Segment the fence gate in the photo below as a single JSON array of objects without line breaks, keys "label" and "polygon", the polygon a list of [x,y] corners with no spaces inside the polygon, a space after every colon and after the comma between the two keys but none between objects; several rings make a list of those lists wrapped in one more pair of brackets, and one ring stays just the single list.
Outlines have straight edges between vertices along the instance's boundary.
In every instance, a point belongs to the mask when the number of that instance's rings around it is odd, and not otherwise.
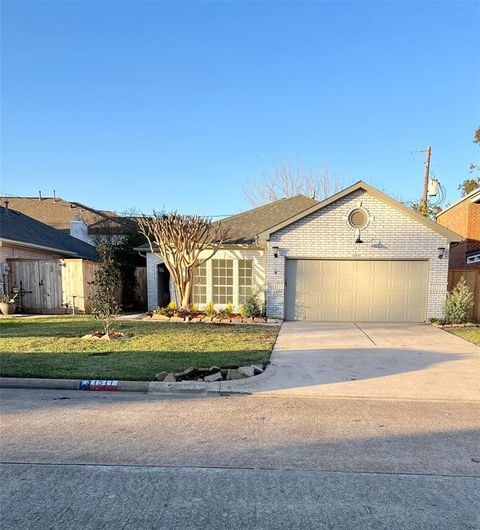
[{"label": "fence gate", "polygon": [[64,312],[64,307],[62,307],[62,266],[60,260],[50,260],[46,261],[36,260],[8,260],[10,268],[10,284],[11,288],[18,288],[22,287],[25,293],[22,300],[17,300],[18,305],[23,304],[23,310],[38,313],[51,313]]}]

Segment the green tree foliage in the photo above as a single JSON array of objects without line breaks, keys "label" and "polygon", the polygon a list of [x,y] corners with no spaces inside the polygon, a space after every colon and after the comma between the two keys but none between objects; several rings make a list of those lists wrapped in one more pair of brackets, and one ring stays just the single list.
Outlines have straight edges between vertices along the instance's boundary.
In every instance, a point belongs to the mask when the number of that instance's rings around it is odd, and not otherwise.
[{"label": "green tree foliage", "polygon": [[480,127],[478,127],[475,132],[474,136],[473,143],[480,144]]},{"label": "green tree foliage", "polygon": [[433,206],[427,203],[427,214],[425,215],[424,209],[421,201],[415,201],[408,204],[410,208],[419,213],[426,216],[430,219],[435,220],[436,217],[442,209],[439,205]]},{"label": "green tree foliage", "polygon": [[106,335],[110,334],[112,324],[120,309],[117,299],[118,294],[121,284],[121,274],[114,260],[114,247],[105,242],[100,242],[96,248],[100,258],[100,263],[99,267],[95,273],[94,281],[90,283],[95,287],[91,298],[93,307],[92,314],[95,318],[102,321],[103,330]]},{"label": "green tree foliage", "polygon": [[112,252],[113,259],[121,275],[122,287],[122,306],[127,306],[134,307],[138,305],[138,301],[136,298],[137,281],[135,275],[136,266],[145,266],[145,259],[139,255],[135,248],[143,245],[146,241],[145,237],[139,233],[135,226],[132,230],[113,247]]},{"label": "green tree foliage", "polygon": [[446,322],[450,324],[461,324],[467,322],[470,310],[472,309],[474,303],[474,299],[472,291],[469,288],[463,276],[452,291],[448,293],[445,305],[445,312]]},{"label": "green tree foliage", "polygon": [[[467,195],[480,186],[480,177],[475,178],[465,179],[458,187],[461,193],[462,198],[463,197]],[[473,168],[473,164],[469,167]]]}]

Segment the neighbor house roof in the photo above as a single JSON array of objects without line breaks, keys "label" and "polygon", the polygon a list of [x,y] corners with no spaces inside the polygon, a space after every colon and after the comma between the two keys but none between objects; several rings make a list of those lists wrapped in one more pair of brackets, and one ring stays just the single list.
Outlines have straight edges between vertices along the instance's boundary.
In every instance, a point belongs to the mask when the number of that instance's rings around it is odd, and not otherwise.
[{"label": "neighbor house roof", "polygon": [[7,243],[55,252],[67,257],[82,258],[93,260],[98,259],[95,247],[50,226],[10,208],[0,207],[0,241]]},{"label": "neighbor house roof", "polygon": [[464,240],[461,236],[452,231],[429,219],[403,204],[364,182],[360,181],[320,202],[294,216],[282,221],[259,234],[259,239],[264,240],[268,240],[271,234],[287,226],[300,219],[313,213],[358,190],[362,190],[379,200],[395,208],[401,212],[417,221],[446,238],[450,242],[458,242]]},{"label": "neighbor house roof", "polygon": [[2,206],[7,200],[9,208],[20,212],[50,226],[68,233],[70,229],[70,222],[74,219],[77,214],[81,214],[83,220],[87,226],[90,234],[107,232],[122,233],[126,232],[130,222],[127,218],[117,216],[114,212],[94,209],[78,202],[71,202],[60,198],[48,197],[6,197],[1,198]]},{"label": "neighbor house roof", "polygon": [[[224,242],[225,245],[250,245],[256,242],[258,234],[272,226],[301,212],[309,208],[318,203],[318,201],[307,197],[303,195],[298,195],[288,198],[284,198],[262,206],[223,219],[218,222],[228,230],[227,238]],[[141,251],[150,250],[150,245],[147,243],[135,249]]]},{"label": "neighbor house roof", "polygon": [[465,201],[468,201],[474,203],[480,203],[480,187],[474,190],[468,194],[458,200],[446,208],[441,211],[437,216],[437,218],[439,217],[446,212],[454,208],[458,205]]}]

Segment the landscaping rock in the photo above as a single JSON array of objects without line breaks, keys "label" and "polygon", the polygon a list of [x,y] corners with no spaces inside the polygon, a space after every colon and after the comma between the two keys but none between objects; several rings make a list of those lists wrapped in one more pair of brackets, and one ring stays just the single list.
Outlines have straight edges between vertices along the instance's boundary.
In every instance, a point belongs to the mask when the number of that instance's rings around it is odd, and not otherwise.
[{"label": "landscaping rock", "polygon": [[253,317],[253,322],[258,323],[265,323],[265,318],[261,317],[255,317],[254,319]]},{"label": "landscaping rock", "polygon": [[242,323],[243,321],[243,317],[240,316],[236,316],[231,319],[231,322],[238,323]]},{"label": "landscaping rock", "polygon": [[101,339],[99,340],[103,340],[108,341],[112,340],[110,336],[111,335],[105,334],[99,338]]},{"label": "landscaping rock", "polygon": [[178,372],[174,373],[175,376],[177,380],[184,378],[185,378],[191,375],[195,372],[195,368],[193,367],[188,367],[188,368],[180,372]]},{"label": "landscaping rock", "polygon": [[264,369],[262,365],[261,365],[255,364],[257,365],[252,365],[253,371],[254,369],[254,374],[257,375],[263,373]]},{"label": "landscaping rock", "polygon": [[176,382],[176,379],[174,374],[172,373],[168,373],[163,380],[163,382]]},{"label": "landscaping rock", "polygon": [[216,373],[209,375],[208,375],[204,377],[204,381],[208,382],[212,382],[219,381],[223,379],[221,374],[220,372],[216,372]]},{"label": "landscaping rock", "polygon": [[253,367],[251,366],[244,366],[238,368],[239,373],[246,377],[251,377],[255,375],[255,372]]},{"label": "landscaping rock", "polygon": [[176,316],[174,316],[170,318],[170,322],[184,322],[184,318],[182,317]]},{"label": "landscaping rock", "polygon": [[164,381],[165,377],[169,374],[169,372],[163,371],[155,375],[155,379],[159,381]]},{"label": "landscaping rock", "polygon": [[205,317],[203,321],[206,323],[210,323],[213,322],[214,319],[211,317]]},{"label": "landscaping rock", "polygon": [[216,366],[211,366],[213,367],[210,367],[209,371],[213,373],[214,372],[221,371],[221,368]]},{"label": "landscaping rock", "polygon": [[199,317],[194,317],[192,318],[191,318],[190,322],[195,323],[202,322],[202,319]]},{"label": "landscaping rock", "polygon": [[227,372],[226,379],[229,380],[234,380],[241,379],[245,377],[244,375],[240,373],[238,369],[229,369]]}]

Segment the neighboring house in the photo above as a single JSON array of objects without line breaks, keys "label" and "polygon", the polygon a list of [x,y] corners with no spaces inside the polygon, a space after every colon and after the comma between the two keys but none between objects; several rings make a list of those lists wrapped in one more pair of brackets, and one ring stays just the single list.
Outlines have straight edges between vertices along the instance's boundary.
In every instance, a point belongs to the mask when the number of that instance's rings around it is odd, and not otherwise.
[{"label": "neighboring house", "polygon": [[103,211],[94,209],[77,202],[67,201],[57,197],[2,197],[1,202],[3,206],[7,202],[9,207],[54,228],[93,245],[95,237],[106,235],[124,236],[132,229],[133,223],[128,217],[121,217],[110,211]]},{"label": "neighboring house", "polygon": [[449,264],[451,269],[480,269],[480,187],[473,191],[438,214],[437,218],[437,222],[441,225],[450,229],[463,236],[464,240],[451,246]]},{"label": "neighboring house", "polygon": [[[341,321],[382,321],[419,322],[442,317],[447,288],[449,243],[462,241],[460,236],[421,215],[363,182],[359,182],[320,202],[301,195],[278,201],[220,221],[230,230],[228,239],[214,257],[197,269],[193,300],[201,306],[211,301],[220,307],[228,303],[241,305],[252,287],[258,287],[265,295],[266,315],[294,320]],[[148,298],[149,310],[165,304],[172,295],[166,269],[159,258],[143,247],[147,254]]]},{"label": "neighboring house", "polygon": [[17,303],[27,310],[38,312],[65,312],[65,308],[74,306],[73,297],[75,297],[75,308],[81,311],[88,311],[88,283],[92,278],[97,265],[97,254],[93,246],[10,208],[0,207],[0,294],[19,293]]},{"label": "neighboring house", "polygon": [[[126,236],[134,234],[137,230],[134,217],[119,216],[112,211],[98,210],[77,202],[67,201],[57,197],[44,197],[40,195],[36,197],[5,197],[1,199],[3,204],[9,207],[56,229],[92,245],[96,244],[99,240],[106,239],[116,244],[125,240]],[[134,272],[130,276],[124,277],[121,292],[121,303],[124,308],[146,308],[146,271],[145,262],[138,256],[136,256]]]}]

